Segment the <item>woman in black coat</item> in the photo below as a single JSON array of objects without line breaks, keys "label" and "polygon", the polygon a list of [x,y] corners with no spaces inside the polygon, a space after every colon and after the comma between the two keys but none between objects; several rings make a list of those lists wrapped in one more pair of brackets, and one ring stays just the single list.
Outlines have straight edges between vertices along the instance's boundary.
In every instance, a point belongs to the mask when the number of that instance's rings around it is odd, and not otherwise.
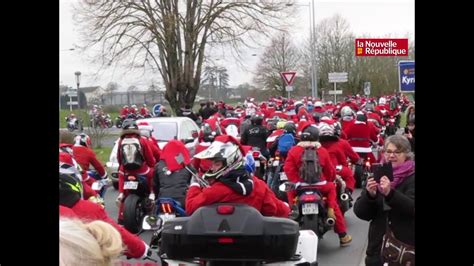
[{"label": "woman in black coat", "polygon": [[407,138],[401,135],[391,135],[385,142],[385,146],[384,161],[392,163],[394,180],[390,181],[387,176],[383,176],[378,183],[373,178],[369,178],[366,186],[357,200],[354,205],[354,212],[359,218],[370,222],[365,262],[367,266],[383,266],[383,261],[381,255],[381,248],[383,236],[386,232],[387,220],[389,221],[389,226],[397,239],[409,245],[415,246],[414,228],[415,228],[415,166],[413,153],[411,151],[410,143]]}]

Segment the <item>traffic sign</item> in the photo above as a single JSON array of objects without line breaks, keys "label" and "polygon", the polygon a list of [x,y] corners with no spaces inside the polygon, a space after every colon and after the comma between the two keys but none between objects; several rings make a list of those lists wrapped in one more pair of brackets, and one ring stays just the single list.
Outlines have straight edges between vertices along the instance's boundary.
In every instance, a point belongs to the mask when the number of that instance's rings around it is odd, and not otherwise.
[{"label": "traffic sign", "polygon": [[328,73],[329,82],[347,82],[348,80],[348,73],[346,72],[334,72],[332,73]]},{"label": "traffic sign", "polygon": [[291,86],[293,84],[296,74],[296,72],[294,71],[288,71],[284,72],[279,73],[284,80],[286,84],[286,85]]},{"label": "traffic sign", "polygon": [[293,86],[285,86],[286,91],[289,92],[293,91]]},{"label": "traffic sign", "polygon": [[78,105],[78,101],[70,101],[66,103],[68,104],[66,105]]},{"label": "traffic sign", "polygon": [[332,90],[327,92],[329,93],[327,94],[332,94],[330,95],[335,94],[342,94],[343,91],[341,90]]},{"label": "traffic sign", "polygon": [[155,104],[152,109],[153,116],[158,116],[160,112],[161,104]]},{"label": "traffic sign", "polygon": [[364,93],[367,97],[368,96],[370,95],[371,87],[371,83],[369,82],[365,82],[364,85]]}]

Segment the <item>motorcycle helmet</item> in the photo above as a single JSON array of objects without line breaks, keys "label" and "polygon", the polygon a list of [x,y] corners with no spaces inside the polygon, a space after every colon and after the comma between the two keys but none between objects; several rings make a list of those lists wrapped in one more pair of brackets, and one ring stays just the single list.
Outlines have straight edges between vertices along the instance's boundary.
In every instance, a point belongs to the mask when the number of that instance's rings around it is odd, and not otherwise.
[{"label": "motorcycle helmet", "polygon": [[352,109],[348,106],[344,106],[341,110],[341,115],[344,116],[352,116],[353,114],[353,113]]},{"label": "motorcycle helmet", "polygon": [[295,124],[291,122],[287,122],[284,127],[285,134],[286,133],[290,133],[294,135],[296,134],[296,126]]},{"label": "motorcycle helmet", "polygon": [[61,205],[69,207],[73,207],[83,196],[83,191],[82,182],[75,175],[61,170],[60,167],[59,180],[59,200]]},{"label": "motorcycle helmet", "polygon": [[386,99],[383,97],[382,96],[379,100],[379,105],[385,105],[386,103]]},{"label": "motorcycle helmet", "polygon": [[244,165],[243,155],[238,145],[234,143],[230,142],[222,142],[216,140],[205,150],[193,156],[198,159],[206,159],[214,161],[223,161],[223,167],[216,171],[209,170],[209,171],[205,173],[203,177],[206,179],[212,178],[217,180],[218,179],[232,170],[236,169]]},{"label": "motorcycle helmet", "polygon": [[318,141],[319,139],[319,131],[317,127],[312,125],[309,125],[302,131],[301,136],[301,140],[304,141]]},{"label": "motorcycle helmet", "polygon": [[202,127],[202,131],[203,141],[206,142],[213,142],[216,136],[220,135],[220,132],[212,130],[212,129],[209,123],[205,123]]},{"label": "motorcycle helmet", "polygon": [[251,123],[254,125],[262,125],[263,121],[263,116],[257,113],[256,113],[251,116]]},{"label": "motorcycle helmet", "polygon": [[87,134],[83,133],[81,133],[74,138],[75,146],[80,146],[78,145],[84,146],[90,148],[92,146],[91,139]]},{"label": "motorcycle helmet", "polygon": [[134,129],[138,130],[139,129],[137,124],[135,120],[131,119],[125,119],[122,124],[123,131],[124,130],[130,129]]},{"label": "motorcycle helmet", "polygon": [[281,119],[277,122],[276,127],[278,129],[284,129],[284,128],[287,123],[287,121],[282,119]]},{"label": "motorcycle helmet", "polygon": [[360,111],[358,113],[357,111],[356,120],[356,121],[365,122],[367,122],[367,117],[365,113]]},{"label": "motorcycle helmet", "polygon": [[152,132],[154,131],[152,126],[147,122],[146,121],[142,121],[137,124],[138,128],[140,131],[140,135],[142,136],[149,137],[147,138],[151,137]]},{"label": "motorcycle helmet", "polygon": [[318,126],[319,132],[321,137],[322,136],[334,136],[335,134],[335,128],[333,124],[328,123],[324,122],[320,122]]}]

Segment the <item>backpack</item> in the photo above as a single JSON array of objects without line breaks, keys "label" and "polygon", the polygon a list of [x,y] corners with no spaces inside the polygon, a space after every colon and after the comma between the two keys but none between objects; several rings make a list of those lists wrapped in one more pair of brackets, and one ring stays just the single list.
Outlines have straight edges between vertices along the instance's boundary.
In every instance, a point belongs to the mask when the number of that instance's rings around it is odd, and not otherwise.
[{"label": "backpack", "polygon": [[277,148],[278,150],[282,156],[286,156],[291,147],[292,147],[296,144],[294,136],[290,133],[285,133],[279,138],[278,142],[278,146]]},{"label": "backpack", "polygon": [[321,178],[321,173],[322,169],[320,165],[319,158],[316,150],[317,148],[313,146],[308,146],[310,147],[305,147],[302,157],[302,164],[300,170],[300,176],[306,183],[313,184],[319,182]]},{"label": "backpack", "polygon": [[122,158],[121,163],[126,170],[135,170],[140,168],[144,162],[144,158],[142,152],[142,148],[139,139],[134,137],[126,137],[122,139],[121,146]]}]

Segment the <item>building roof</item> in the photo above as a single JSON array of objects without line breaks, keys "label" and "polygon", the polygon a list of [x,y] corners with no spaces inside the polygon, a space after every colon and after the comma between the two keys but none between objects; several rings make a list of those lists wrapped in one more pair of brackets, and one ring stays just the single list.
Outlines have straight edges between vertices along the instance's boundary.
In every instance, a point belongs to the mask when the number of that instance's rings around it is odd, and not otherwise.
[{"label": "building roof", "polygon": [[80,87],[79,90],[85,93],[88,93],[93,92],[99,88],[101,87],[99,86],[94,86],[92,87]]}]

